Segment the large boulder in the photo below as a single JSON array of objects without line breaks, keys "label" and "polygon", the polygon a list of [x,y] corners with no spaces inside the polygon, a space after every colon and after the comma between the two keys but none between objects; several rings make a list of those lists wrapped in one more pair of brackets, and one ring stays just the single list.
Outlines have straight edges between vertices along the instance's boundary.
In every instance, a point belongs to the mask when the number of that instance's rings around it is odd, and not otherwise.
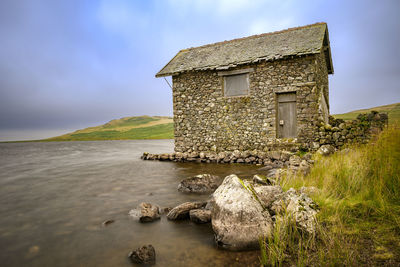
[{"label": "large boulder", "polygon": [[213,175],[209,174],[201,174],[199,175],[185,179],[178,184],[178,191],[188,193],[199,193],[203,194],[207,193],[211,193],[217,189],[220,184],[220,180],[218,176]]},{"label": "large boulder", "polygon": [[188,219],[189,217],[189,212],[194,209],[199,209],[206,206],[207,202],[186,202],[177,206],[168,212],[167,217],[170,220],[177,220]]},{"label": "large boulder", "polygon": [[130,252],[128,256],[131,261],[136,264],[150,265],[154,265],[156,260],[156,255],[154,247],[151,245],[146,245],[148,246],[143,246],[131,252]]},{"label": "large boulder", "polygon": [[200,224],[207,223],[211,221],[211,210],[205,209],[192,209],[194,210],[190,210],[189,215],[190,216],[190,220],[196,223]]},{"label": "large boulder", "polygon": [[139,221],[143,223],[150,222],[160,219],[160,216],[159,207],[150,203],[146,203],[144,202],[139,204],[139,206],[135,209],[131,210],[129,213],[130,216],[134,218],[139,219]]},{"label": "large boulder", "polygon": [[265,210],[261,204],[245,186],[235,174],[226,177],[220,187],[214,192],[213,197],[212,225],[215,235],[215,239],[218,246],[230,250],[235,250],[258,249],[258,241],[260,236],[270,236],[272,231],[273,223],[270,214]]}]

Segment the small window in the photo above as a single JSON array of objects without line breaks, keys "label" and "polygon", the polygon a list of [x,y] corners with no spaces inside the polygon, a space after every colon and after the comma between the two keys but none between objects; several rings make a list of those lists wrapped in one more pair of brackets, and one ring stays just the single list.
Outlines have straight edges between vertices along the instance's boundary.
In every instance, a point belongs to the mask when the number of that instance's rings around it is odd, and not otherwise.
[{"label": "small window", "polygon": [[246,73],[244,74],[240,74],[234,75],[224,76],[224,95],[227,96],[237,96],[248,95],[249,93],[249,75],[250,74]]}]

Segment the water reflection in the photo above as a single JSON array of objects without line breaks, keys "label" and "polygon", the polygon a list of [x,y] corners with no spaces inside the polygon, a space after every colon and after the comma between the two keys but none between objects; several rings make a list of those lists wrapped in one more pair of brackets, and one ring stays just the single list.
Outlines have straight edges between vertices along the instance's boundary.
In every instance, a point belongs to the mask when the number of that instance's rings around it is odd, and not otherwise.
[{"label": "water reflection", "polygon": [[[242,177],[251,177],[258,167],[235,164],[175,163],[171,162],[143,161],[139,159],[143,152],[158,153],[171,152],[173,148],[173,141],[169,140],[130,141],[70,142],[38,143],[14,143],[0,144],[0,261],[3,266],[20,266],[24,265],[37,266],[132,266],[127,258],[129,251],[144,244],[151,244],[156,248],[157,266],[240,266],[257,264],[258,252],[245,252],[237,253],[218,250],[214,245],[211,225],[196,225],[188,221],[172,222],[163,217],[158,221],[147,224],[140,224],[129,217],[127,212],[143,201],[152,202],[163,207],[174,206],[186,201],[208,199],[206,195],[190,195],[177,192],[177,185],[181,179],[202,173],[210,173],[218,175],[222,178],[234,172]],[[115,220],[106,227],[101,223],[107,220]]]}]

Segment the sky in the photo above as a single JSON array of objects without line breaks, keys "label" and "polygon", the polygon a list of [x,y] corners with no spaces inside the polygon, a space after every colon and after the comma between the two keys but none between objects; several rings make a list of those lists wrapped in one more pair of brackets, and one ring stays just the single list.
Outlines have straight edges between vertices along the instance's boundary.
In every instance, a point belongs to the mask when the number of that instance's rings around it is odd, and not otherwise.
[{"label": "sky", "polygon": [[330,112],[334,114],[364,108],[400,102],[400,20],[398,16],[400,1],[396,0],[354,1],[236,0],[71,0],[0,0],[0,140],[22,140],[46,138],[83,128],[102,124],[110,120],[128,116],[149,115],[172,115],[172,92],[165,80],[154,76],[179,50],[215,42],[320,22],[327,22],[328,26],[335,74],[330,75]]}]

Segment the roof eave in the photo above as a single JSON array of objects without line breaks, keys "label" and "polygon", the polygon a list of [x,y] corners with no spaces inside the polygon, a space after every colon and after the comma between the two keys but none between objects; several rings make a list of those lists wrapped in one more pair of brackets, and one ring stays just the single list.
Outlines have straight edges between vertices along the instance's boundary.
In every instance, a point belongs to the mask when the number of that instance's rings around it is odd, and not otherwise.
[{"label": "roof eave", "polygon": [[167,68],[169,64],[183,52],[188,49],[182,49],[184,50],[180,50],[166,65],[154,76],[157,78],[161,77],[172,76],[172,74],[167,72],[168,73],[163,73],[163,71]]}]

